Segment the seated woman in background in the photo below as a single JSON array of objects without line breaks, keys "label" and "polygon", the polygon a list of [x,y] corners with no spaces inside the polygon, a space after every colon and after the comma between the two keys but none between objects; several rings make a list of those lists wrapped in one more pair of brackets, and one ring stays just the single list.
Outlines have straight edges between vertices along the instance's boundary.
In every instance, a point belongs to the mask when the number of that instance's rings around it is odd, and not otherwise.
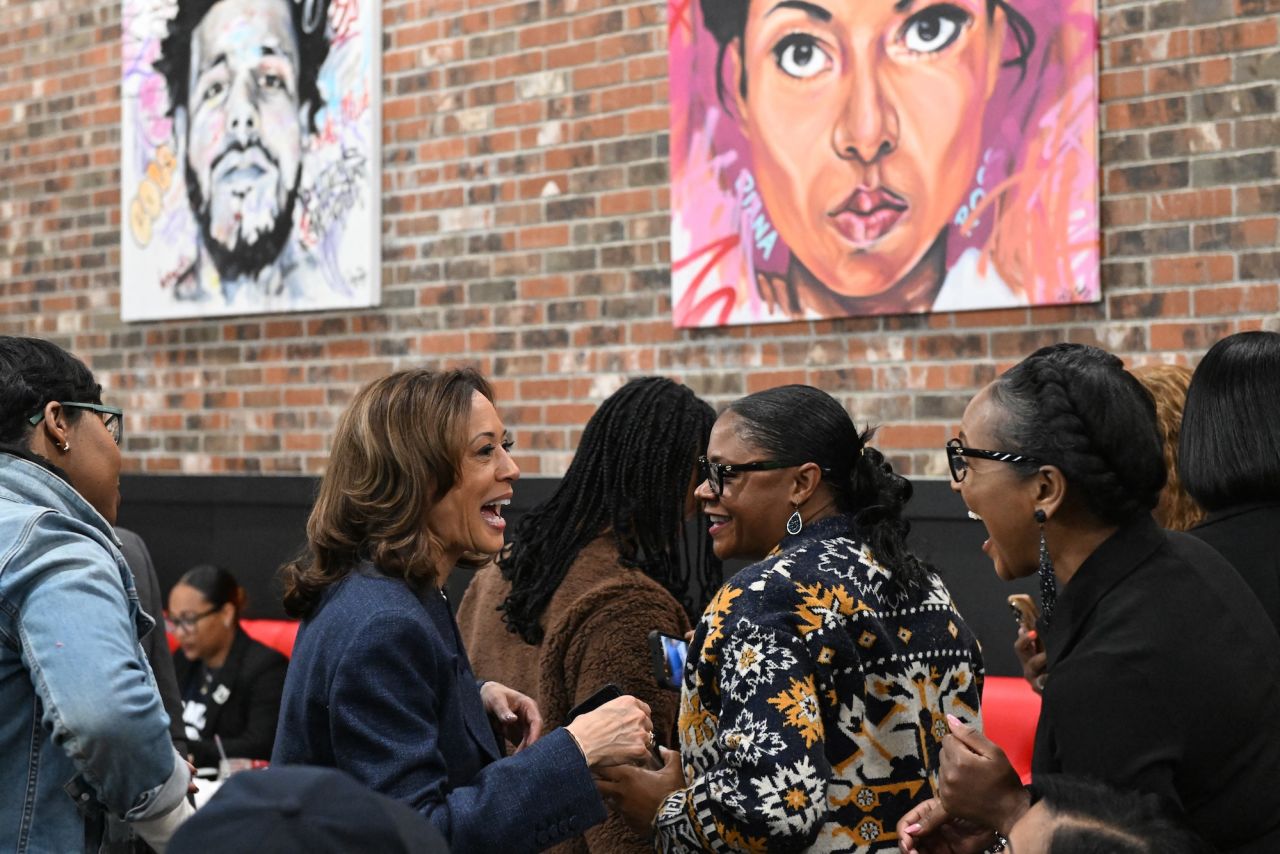
[{"label": "seated woman in background", "polygon": [[[272,750],[288,660],[280,653],[250,638],[238,624],[246,594],[228,570],[212,565],[199,565],[186,572],[169,593],[168,625],[179,646],[173,657],[180,692],[190,761],[199,768],[217,766],[221,756],[269,760]],[[215,737],[221,740],[221,753]]]},{"label": "seated woman in background", "polygon": [[857,431],[847,411],[828,394],[809,386],[787,386],[753,394],[730,405],[714,424],[696,494],[708,516],[716,556],[757,560],[723,584],[696,627],[686,668],[678,727],[682,752],[670,754],[663,770],[609,769],[601,790],[618,801],[635,830],[653,834],[658,851],[881,850],[893,843],[896,820],[934,791],[938,754],[949,716],[978,723],[982,667],[979,646],[935,572],[907,549],[903,510],[913,489]]},{"label": "seated woman in background", "polygon": [[[1036,779],[1051,772],[1083,775],[1166,798],[1201,836],[1224,851],[1280,852],[1280,691],[1280,641],[1249,588],[1218,553],[1190,535],[1162,530],[1151,516],[1166,477],[1152,399],[1117,358],[1096,348],[1063,343],[1035,352],[978,393],[963,412],[960,436],[946,447],[955,489],[990,534],[983,547],[1001,578],[1009,580],[1039,573],[1044,605],[1038,631],[1049,658],[1031,768]],[[1029,809],[1029,796],[1000,750],[975,732],[949,735],[943,749],[940,797],[902,820],[904,850],[933,851],[940,835],[962,829],[949,816],[981,826],[971,841],[980,846],[1008,830]]]},{"label": "seated woman in background", "polygon": [[[359,391],[340,420],[308,526],[309,556],[285,568],[285,609],[303,620],[289,668],[272,762],[338,767],[372,789],[404,802],[431,820],[456,852],[537,851],[579,834],[606,817],[591,771],[615,763],[648,761],[653,735],[647,707],[635,697],[621,697],[539,738],[542,720],[532,699],[493,680],[478,685],[442,587],[461,560],[489,560],[503,548],[503,507],[509,504],[519,470],[509,453],[511,442],[492,402],[491,386],[473,370],[408,370],[375,381]],[[518,746],[515,754],[503,759],[494,729]]]},{"label": "seated woman in background", "polygon": [[1191,533],[1220,551],[1244,578],[1263,605],[1274,626],[1280,631],[1280,333],[1252,330],[1228,336],[1210,348],[1195,371],[1188,393],[1182,431],[1180,471],[1189,493],[1210,513]]},{"label": "seated woman in background", "polygon": [[[661,377],[633,379],[604,401],[586,425],[574,459],[552,497],[520,519],[513,544],[495,567],[483,568],[471,582],[457,615],[478,676],[507,684],[536,698],[546,731],[564,724],[568,710],[610,682],[649,704],[658,742],[670,746],[679,695],[658,685],[651,668],[646,636],[652,629],[682,638],[691,626],[686,610],[695,594],[704,601],[719,584],[719,565],[702,526],[694,543],[686,542],[686,522],[694,511],[692,492],[698,456],[705,447],[716,414],[686,387]],[[584,851],[619,852],[652,850],[615,815],[572,846]]]}]

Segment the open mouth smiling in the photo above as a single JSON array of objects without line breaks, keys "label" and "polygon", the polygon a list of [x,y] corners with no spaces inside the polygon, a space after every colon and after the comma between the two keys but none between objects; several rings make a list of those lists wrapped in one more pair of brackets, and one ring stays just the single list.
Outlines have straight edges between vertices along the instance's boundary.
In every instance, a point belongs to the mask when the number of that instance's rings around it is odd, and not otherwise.
[{"label": "open mouth smiling", "polygon": [[502,508],[509,505],[511,502],[510,496],[485,503],[481,508],[481,514],[487,524],[492,527],[500,531],[505,529],[506,525],[506,521],[502,516]]}]

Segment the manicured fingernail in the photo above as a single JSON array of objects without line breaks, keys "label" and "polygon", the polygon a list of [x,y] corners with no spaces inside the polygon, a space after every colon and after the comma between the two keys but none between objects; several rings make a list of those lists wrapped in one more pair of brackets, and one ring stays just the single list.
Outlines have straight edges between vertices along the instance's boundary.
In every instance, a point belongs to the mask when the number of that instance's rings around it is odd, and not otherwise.
[{"label": "manicured fingernail", "polygon": [[1033,629],[1028,631],[1027,636],[1034,641],[1037,637],[1037,631]]},{"label": "manicured fingernail", "polygon": [[963,722],[958,718],[952,714],[948,714],[947,718],[949,725],[953,730],[958,727],[964,726]]},{"label": "manicured fingernail", "polygon": [[921,825],[918,823],[914,823],[909,825],[904,828],[904,832],[909,834],[913,834],[917,833],[920,829]]},{"label": "manicured fingernail", "polygon": [[508,722],[512,722],[516,720],[517,716],[513,713],[508,712],[504,716],[504,720]]}]

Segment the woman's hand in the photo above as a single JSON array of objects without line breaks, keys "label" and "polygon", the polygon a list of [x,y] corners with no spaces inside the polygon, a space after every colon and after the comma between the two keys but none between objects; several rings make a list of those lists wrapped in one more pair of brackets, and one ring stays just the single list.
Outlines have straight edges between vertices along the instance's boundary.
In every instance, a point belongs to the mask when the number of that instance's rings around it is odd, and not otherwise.
[{"label": "woman's hand", "polygon": [[629,764],[643,764],[648,760],[654,740],[649,706],[634,696],[626,695],[615,699],[593,711],[579,716],[566,727],[584,753],[587,763],[594,771],[602,766]]},{"label": "woman's hand", "polygon": [[899,849],[906,854],[980,854],[994,843],[995,832],[964,820],[951,817],[942,807],[938,799],[932,798],[918,805],[906,814],[898,823]]},{"label": "woman's hand", "polygon": [[657,770],[621,765],[598,769],[595,773],[597,787],[608,806],[619,813],[627,825],[642,838],[647,839],[652,836],[654,819],[662,802],[673,792],[685,786],[678,752],[663,748],[659,748],[664,765]]},{"label": "woman's hand", "polygon": [[1035,630],[1027,631],[1024,627],[1019,627],[1017,639],[1014,644],[1014,650],[1021,664],[1024,677],[1036,693],[1042,693],[1046,677],[1047,661],[1047,656],[1040,643]]},{"label": "woman's hand", "polygon": [[1007,835],[1012,825],[1030,808],[1029,796],[1018,775],[1000,748],[975,729],[948,714],[951,733],[943,739],[939,789],[940,806],[949,816],[963,819]]},{"label": "woman's hand", "polygon": [[541,734],[542,719],[536,703],[533,699],[500,683],[488,681],[481,686],[480,693],[486,711],[495,727],[510,742],[516,745],[515,753],[533,744]]}]

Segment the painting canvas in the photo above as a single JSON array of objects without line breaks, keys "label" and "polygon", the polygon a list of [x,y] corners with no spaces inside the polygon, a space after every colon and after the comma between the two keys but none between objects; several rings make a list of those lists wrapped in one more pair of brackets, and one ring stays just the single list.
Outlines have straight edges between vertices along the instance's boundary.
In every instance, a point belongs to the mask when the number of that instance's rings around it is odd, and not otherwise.
[{"label": "painting canvas", "polygon": [[673,322],[678,328],[855,316],[1089,302],[1100,299],[1097,146],[1097,14],[1091,0],[669,0]]},{"label": "painting canvas", "polygon": [[380,8],[368,0],[123,0],[122,213],[122,316],[126,321],[372,306],[379,300]]}]

